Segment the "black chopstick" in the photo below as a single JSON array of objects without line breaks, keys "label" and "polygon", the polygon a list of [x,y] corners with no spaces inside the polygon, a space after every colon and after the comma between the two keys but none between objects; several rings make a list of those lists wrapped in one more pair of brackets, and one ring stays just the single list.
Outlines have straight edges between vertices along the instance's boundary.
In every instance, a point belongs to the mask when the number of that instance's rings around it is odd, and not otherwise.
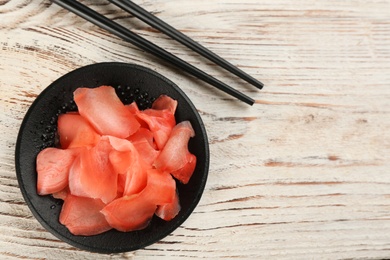
[{"label": "black chopstick", "polygon": [[264,84],[246,73],[211,51],[181,32],[177,30],[173,27],[152,14],[147,11],[133,2],[129,0],[109,0],[109,1],[143,21],[158,30],[162,32],[184,45],[220,66],[244,80],[260,89],[264,86]]},{"label": "black chopstick", "polygon": [[75,0],[53,0],[51,1],[70,11],[96,25],[110,32],[126,41],[131,43],[143,50],[149,52],[158,57],[166,61],[167,61],[190,74],[208,83],[229,94],[250,105],[254,105],[254,100],[242,93],[232,88],[224,83],[202,71],[188,63],[138,35],[84,5]]}]

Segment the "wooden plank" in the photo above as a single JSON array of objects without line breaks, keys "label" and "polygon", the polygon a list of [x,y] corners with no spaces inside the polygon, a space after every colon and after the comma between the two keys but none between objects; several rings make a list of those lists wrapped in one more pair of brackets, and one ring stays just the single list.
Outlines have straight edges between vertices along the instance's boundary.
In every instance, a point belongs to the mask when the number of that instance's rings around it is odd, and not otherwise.
[{"label": "wooden plank", "polygon": [[[314,2],[285,0],[269,1],[248,0],[176,1],[134,1],[265,83],[265,89],[259,91],[230,75],[149,27],[101,0],[93,2],[93,7],[152,41],[256,99],[256,105],[249,107],[185,74],[46,1],[27,1],[9,0],[0,2],[0,89],[0,131],[3,136],[0,141],[0,258],[11,259],[123,259],[188,259],[192,258],[287,259],[381,259],[390,257],[390,177],[389,173],[390,135],[390,1],[376,0],[339,1],[335,0]],[[15,175],[14,152],[17,133],[25,113],[37,95],[53,81],[65,73],[78,67],[102,61],[118,61],[135,63],[149,67],[165,75],[179,85],[197,106],[208,131],[211,154],[210,174],[202,200],[191,217],[179,228],[163,240],[142,250],[107,256],[82,251],[62,242],[46,231],[34,218],[22,198]]]}]

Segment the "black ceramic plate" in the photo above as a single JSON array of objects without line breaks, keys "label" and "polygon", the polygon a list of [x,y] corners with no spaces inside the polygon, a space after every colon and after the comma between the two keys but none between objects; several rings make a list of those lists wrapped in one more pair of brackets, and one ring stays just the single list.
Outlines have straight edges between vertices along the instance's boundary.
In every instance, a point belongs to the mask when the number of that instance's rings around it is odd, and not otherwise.
[{"label": "black ceramic plate", "polygon": [[[200,199],[204,189],[208,173],[209,163],[209,148],[205,129],[201,119],[194,106],[181,89],[172,82],[154,71],[137,65],[122,63],[100,63],[80,68],[65,75],[54,82],[43,91],[32,104],[22,123],[17,140],[15,159],[17,176],[20,188],[25,200],[33,214],[45,228],[60,239],[76,247],[93,252],[108,253],[126,252],[143,248],[158,241],[168,235],[177,228],[190,216]],[[166,94],[178,101],[176,116],[176,121],[190,120],[197,135],[189,141],[189,150],[197,156],[197,165],[194,173],[189,183],[185,185],[178,183],[179,194],[182,208],[177,217],[168,222],[154,217],[148,227],[143,230],[131,232],[122,232],[111,230],[99,235],[86,237],[73,235],[58,221],[63,201],[55,199],[51,196],[41,196],[37,195],[36,185],[37,177],[35,160],[39,151],[46,147],[56,145],[56,121],[59,114],[76,109],[72,101],[74,90],[79,87],[96,87],[101,85],[110,85],[116,87],[118,94],[124,103],[129,103],[135,99],[141,107],[146,107],[161,94]]]}]

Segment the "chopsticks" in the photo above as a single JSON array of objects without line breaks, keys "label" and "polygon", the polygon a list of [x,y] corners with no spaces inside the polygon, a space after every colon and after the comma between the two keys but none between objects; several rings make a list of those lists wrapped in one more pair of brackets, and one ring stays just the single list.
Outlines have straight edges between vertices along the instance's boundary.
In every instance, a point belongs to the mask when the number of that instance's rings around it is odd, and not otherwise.
[{"label": "chopsticks", "polygon": [[100,14],[88,7],[75,0],[51,0],[55,3],[103,29],[108,31],[120,38],[131,43],[139,48],[156,56],[170,63],[192,75],[236,98],[250,105],[254,105],[254,100],[246,95],[238,91],[199,69],[151,42],[136,34],[115,22]]},{"label": "chopsticks", "polygon": [[260,89],[264,86],[264,84],[233,65],[197,42],[193,40],[186,35],[179,31],[174,28],[157,17],[147,11],[133,2],[129,0],[108,0],[112,3],[143,21],[158,30],[162,32],[206,58],[246,81]]}]

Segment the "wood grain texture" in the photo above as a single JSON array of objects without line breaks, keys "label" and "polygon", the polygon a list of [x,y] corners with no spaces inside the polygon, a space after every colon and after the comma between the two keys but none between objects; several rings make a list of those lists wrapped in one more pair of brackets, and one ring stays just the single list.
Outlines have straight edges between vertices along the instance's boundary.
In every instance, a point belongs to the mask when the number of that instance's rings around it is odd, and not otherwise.
[{"label": "wood grain texture", "polygon": [[[50,3],[42,0],[0,0],[0,134],[0,259],[190,259],[194,258],[219,259],[390,259],[390,0],[327,1],[255,0],[172,0],[134,1],[265,83],[265,89],[259,91],[232,76],[103,0],[84,2],[134,31],[256,99],[256,105],[249,107],[164,63]],[[14,152],[17,133],[25,113],[37,95],[58,77],[80,66],[103,61],[118,61],[135,63],[149,67],[165,75],[181,87],[197,107],[208,130],[211,154],[210,174],[202,200],[191,217],[179,228],[160,242],[139,251],[112,255],[99,255],[75,249],[46,232],[34,218],[22,198],[15,175]]]}]

